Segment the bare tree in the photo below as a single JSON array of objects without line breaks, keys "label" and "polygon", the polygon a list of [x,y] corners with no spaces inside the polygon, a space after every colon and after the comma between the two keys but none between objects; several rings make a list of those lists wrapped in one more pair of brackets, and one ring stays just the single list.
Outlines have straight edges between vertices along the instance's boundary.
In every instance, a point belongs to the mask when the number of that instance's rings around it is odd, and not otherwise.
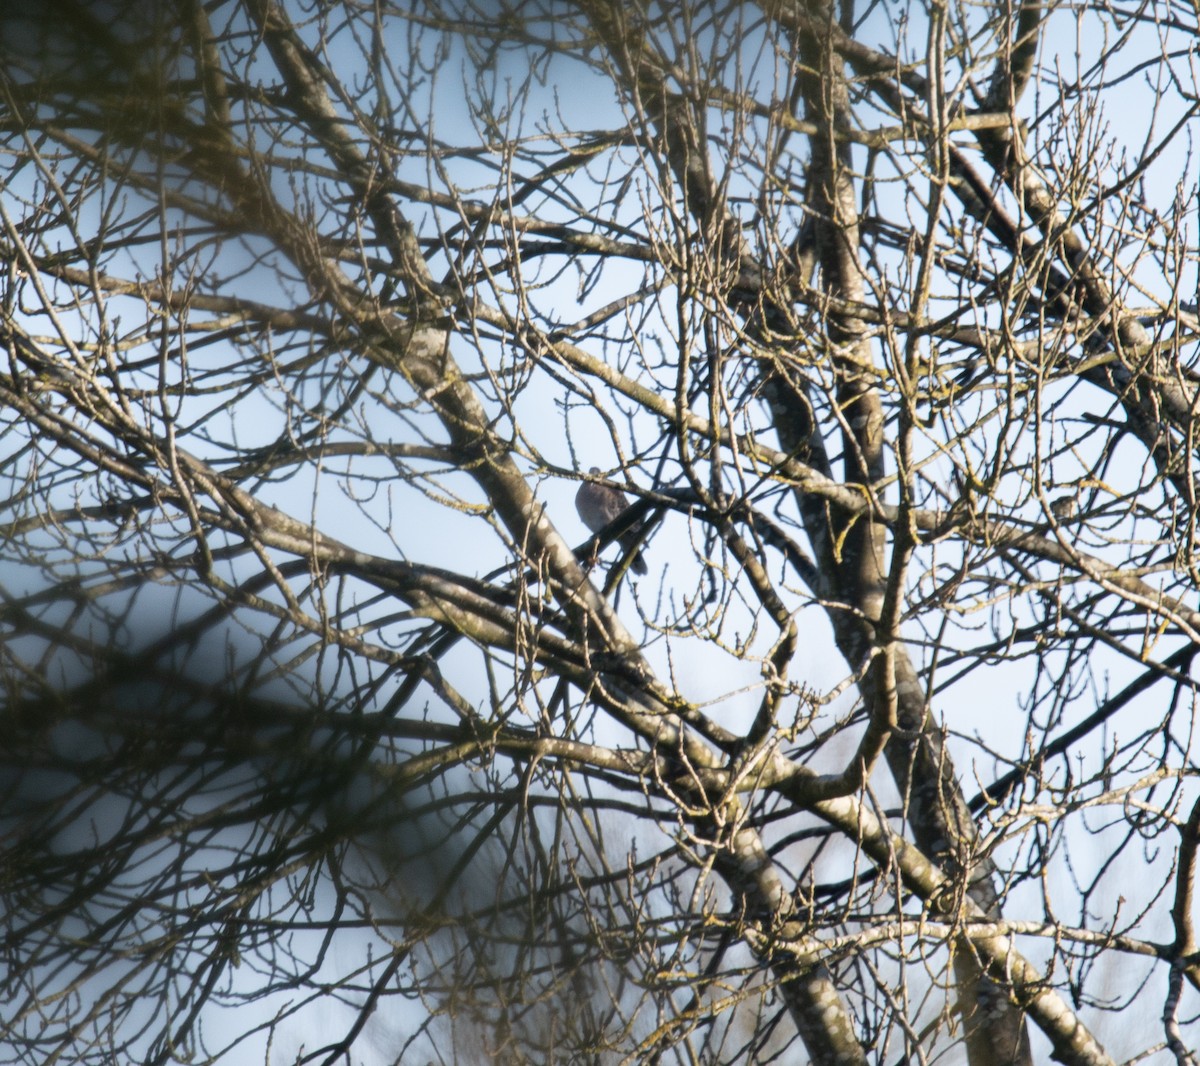
[{"label": "bare tree", "polygon": [[1197,473],[1197,9],[1179,4],[887,4],[401,3],[387,0],[61,0],[0,23],[5,190],[1,199],[2,711],[3,1062],[745,1062],[1192,1063],[1200,1036],[1200,957],[1192,922],[1200,817],[1196,763]]}]

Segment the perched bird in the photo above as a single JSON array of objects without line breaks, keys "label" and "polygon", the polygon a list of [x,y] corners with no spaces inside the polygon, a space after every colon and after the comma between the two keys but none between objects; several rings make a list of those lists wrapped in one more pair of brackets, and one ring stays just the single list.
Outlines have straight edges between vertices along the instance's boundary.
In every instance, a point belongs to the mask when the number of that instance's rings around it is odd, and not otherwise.
[{"label": "perched bird", "polygon": [[[591,532],[597,533],[604,529],[625,512],[630,504],[621,489],[585,480],[577,492],[575,503],[580,517]],[[620,535],[619,543],[627,553],[636,546],[640,532],[640,523]],[[644,575],[649,571],[640,551],[635,551],[630,560],[630,567],[636,574]],[[592,467],[588,473],[598,476],[602,473],[598,467]]]},{"label": "perched bird", "polygon": [[1073,495],[1068,496],[1062,496],[1055,499],[1050,503],[1050,509],[1056,519],[1060,521],[1065,521],[1074,517],[1077,505],[1077,498]]}]

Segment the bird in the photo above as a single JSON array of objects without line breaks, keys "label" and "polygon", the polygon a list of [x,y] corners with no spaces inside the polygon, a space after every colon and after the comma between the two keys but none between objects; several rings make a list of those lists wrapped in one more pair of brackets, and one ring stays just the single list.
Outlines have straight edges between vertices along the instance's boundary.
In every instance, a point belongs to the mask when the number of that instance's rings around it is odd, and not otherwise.
[{"label": "bird", "polygon": [[[591,532],[598,533],[618,519],[629,508],[629,502],[624,492],[615,487],[590,481],[584,481],[577,492],[575,501],[578,514]],[[641,530],[640,523],[621,534],[618,539],[621,546],[626,552],[635,552],[630,558],[630,567],[636,574],[643,575],[648,573],[648,567],[640,551],[636,549]],[[600,468],[592,466],[589,471],[590,475],[601,476]]]},{"label": "bird", "polygon": [[1069,520],[1074,517],[1077,505],[1077,498],[1073,495],[1068,496],[1061,496],[1050,502],[1050,509],[1056,519],[1060,521],[1064,521]]}]

